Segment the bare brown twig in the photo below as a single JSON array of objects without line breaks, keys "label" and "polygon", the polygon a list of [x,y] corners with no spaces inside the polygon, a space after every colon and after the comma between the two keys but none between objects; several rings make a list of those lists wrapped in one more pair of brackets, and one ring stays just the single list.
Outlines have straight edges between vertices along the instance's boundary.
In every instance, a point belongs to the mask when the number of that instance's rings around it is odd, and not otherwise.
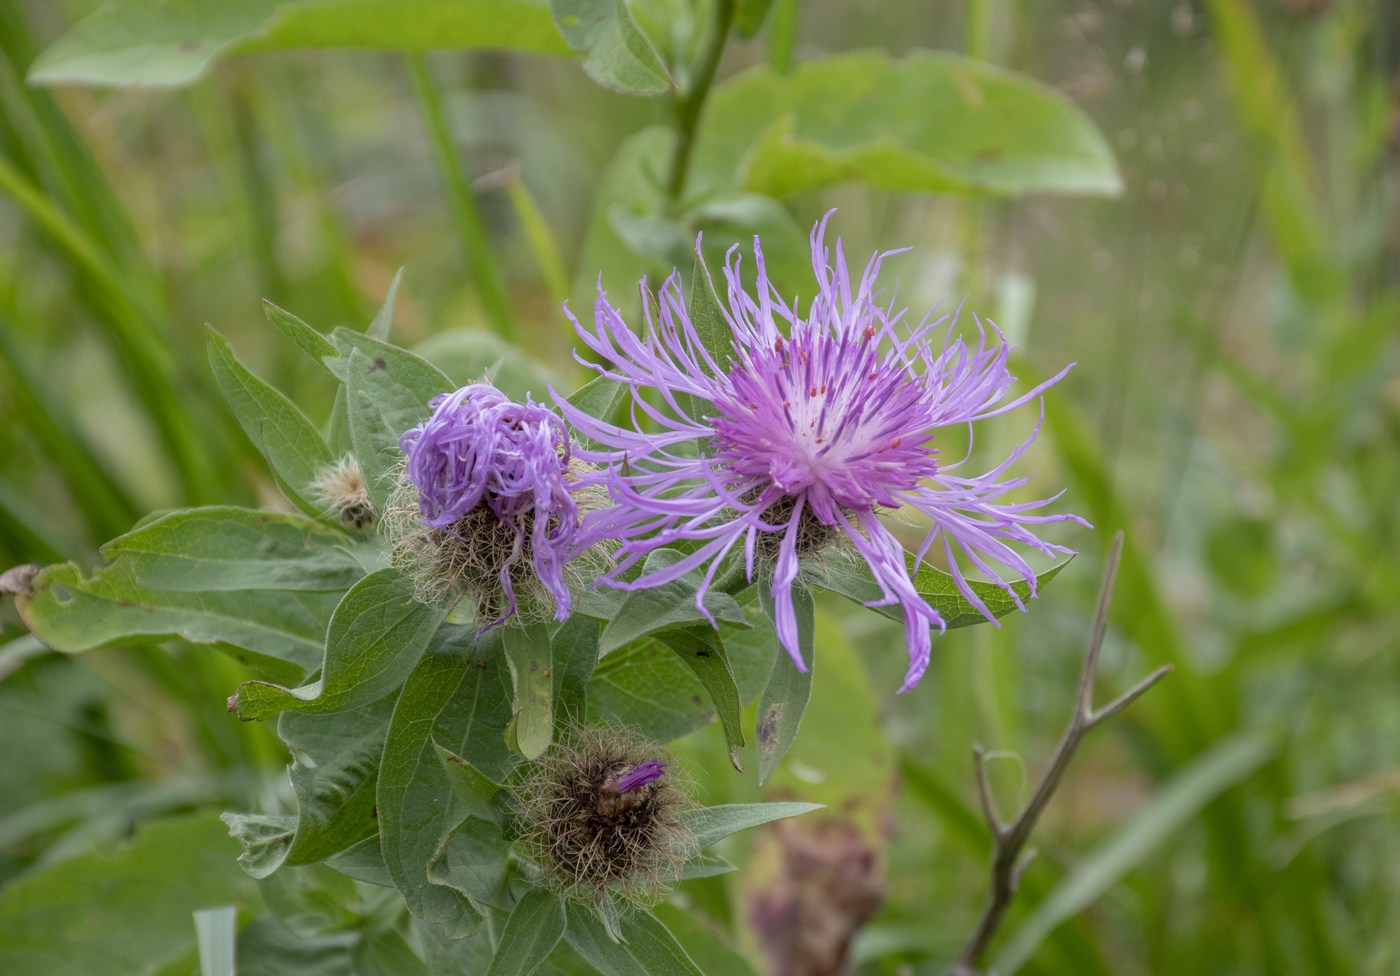
[{"label": "bare brown twig", "polygon": [[1172,670],[1171,665],[1161,666],[1131,688],[1098,710],[1093,707],[1093,689],[1106,628],[1110,599],[1121,555],[1124,534],[1116,533],[1104,571],[1091,637],[1078,686],[1075,709],[1046,770],[1025,808],[1010,822],[1003,820],[996,807],[988,779],[985,749],[980,745],[973,746],[981,807],[993,840],[992,883],[985,907],[972,936],[949,971],[951,976],[975,976],[983,972],[980,964],[1017,890],[1022,871],[1034,856],[1034,848],[1023,851],[1035,824],[1052,798],[1086,734],[1139,698]]}]

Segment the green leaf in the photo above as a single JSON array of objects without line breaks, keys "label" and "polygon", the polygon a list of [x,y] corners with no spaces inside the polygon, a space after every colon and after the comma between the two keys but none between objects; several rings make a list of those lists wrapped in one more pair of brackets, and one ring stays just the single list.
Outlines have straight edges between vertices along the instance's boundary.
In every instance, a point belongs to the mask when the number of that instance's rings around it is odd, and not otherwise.
[{"label": "green leaf", "polygon": [[264,878],[284,864],[310,864],[342,852],[376,833],[375,803],[377,770],[383,750],[392,702],[388,699],[328,716],[287,713],[278,721],[278,733],[294,756],[288,773],[297,803],[296,817],[271,817],[227,813],[224,818],[234,836],[245,844],[245,852],[238,860],[253,878]]},{"label": "green leaf", "polygon": [[671,89],[671,81],[663,63],[650,42],[634,22],[624,0],[552,0],[551,5],[556,23],[570,47],[584,55],[584,68],[587,74],[600,85],[622,93],[646,95],[663,93]]},{"label": "green leaf", "polygon": [[236,3],[212,3],[205,0],[120,0],[104,5],[39,55],[28,77],[33,84],[76,83],[103,85],[182,85],[198,79],[215,60],[234,52],[301,47],[360,47],[410,50],[500,48],[563,54],[568,51],[543,4],[522,0],[326,0],[242,0]]},{"label": "green leaf", "polygon": [[748,39],[752,38],[761,30],[773,4],[773,0],[738,0],[738,10],[735,20],[735,27],[741,37]]},{"label": "green leaf", "polygon": [[317,503],[311,485],[334,460],[328,447],[314,426],[288,398],[250,373],[235,357],[228,342],[210,326],[207,339],[209,361],[216,380],[246,435],[266,460],[279,486],[291,501],[308,514],[319,515],[324,507]]},{"label": "green leaf", "polygon": [[567,923],[566,937],[570,945],[590,964],[606,976],[701,976],[701,972],[682,947],[659,920],[649,911],[641,910],[627,914],[618,921],[624,942],[617,942],[612,939],[604,922],[591,907],[570,902],[565,905]]},{"label": "green leaf", "polygon": [[379,837],[377,835],[368,837],[326,860],[326,865],[357,881],[390,888],[395,886],[384,860]]},{"label": "green leaf", "polygon": [[321,333],[296,316],[265,299],[262,304],[264,312],[269,321],[287,338],[318,362],[327,357],[337,356],[337,350]]},{"label": "green leaf", "polygon": [[436,634],[446,613],[413,599],[413,584],[391,568],[367,575],[346,593],[330,620],[320,678],[306,685],[291,689],[258,680],[241,684],[234,702],[242,719],[261,719],[286,710],[322,713],[357,707],[381,699],[402,684]]},{"label": "green leaf", "polygon": [[798,816],[825,808],[822,804],[795,802],[734,804],[698,808],[689,812],[686,817],[687,824],[694,830],[699,850],[703,850],[734,833],[779,820]]},{"label": "green leaf", "polygon": [[[600,654],[606,654],[642,637],[691,626],[698,622],[710,627],[709,622],[696,606],[695,595],[701,573],[697,570],[683,578],[666,584],[632,591],[627,594],[616,614],[605,626],[600,641]],[[704,604],[717,621],[748,628],[750,624],[734,598],[711,588],[706,594]],[[659,571],[683,558],[682,554],[674,550],[662,549],[653,552],[646,560],[645,573]],[[580,604],[579,612],[589,613],[588,606]]]},{"label": "green leaf", "polygon": [[449,938],[463,938],[475,932],[482,916],[461,892],[430,882],[427,865],[439,852],[441,843],[454,823],[446,803],[452,791],[436,754],[433,727],[468,677],[476,677],[476,669],[451,656],[429,655],[422,659],[403,687],[392,716],[377,785],[377,802],[383,858],[389,873],[412,914],[442,931]]},{"label": "green leaf", "polygon": [[168,591],[266,590],[345,591],[364,575],[360,563],[346,547],[346,534],[309,518],[273,512],[221,506],[178,511],[154,519],[101,547],[107,561],[129,560],[141,586]]},{"label": "green leaf", "polygon": [[398,440],[406,430],[430,416],[428,403],[431,398],[452,388],[449,379],[433,367],[409,353],[396,349],[397,355],[368,356],[360,347],[349,351],[346,373],[347,411],[351,441],[372,501],[381,513],[393,488],[390,472],[403,460]]},{"label": "green leaf", "polygon": [[757,976],[752,966],[735,950],[720,940],[716,933],[701,915],[688,908],[684,909],[664,901],[653,909],[653,914],[680,943],[697,966],[703,973],[730,976]]},{"label": "green leaf", "polygon": [[706,350],[722,370],[727,368],[733,353],[733,332],[726,319],[720,302],[715,293],[713,282],[701,257],[698,253],[693,262],[686,302],[687,309],[693,326]]},{"label": "green leaf", "polygon": [[[881,599],[880,588],[871,575],[868,565],[860,558],[838,550],[828,550],[818,559],[804,561],[802,579],[811,585],[836,593],[863,604]],[[905,554],[915,589],[942,617],[949,630],[985,623],[986,619],[960,592],[952,576],[925,563],[913,570],[914,556]],[[1000,618],[1018,609],[1016,602],[1007,591],[993,583],[968,579],[968,585],[986,605],[996,618]],[[1066,560],[1036,577],[1037,593],[1070,563]],[[899,605],[877,605],[869,608],[893,620],[903,621],[903,611]],[[1010,585],[1023,602],[1030,598],[1030,586],[1019,578]]]},{"label": "green leaf", "polygon": [[[569,403],[590,416],[608,423],[616,424],[621,419],[623,410],[630,399],[628,387],[624,384],[600,375],[586,383],[567,398]],[[574,440],[585,447],[595,447],[594,443],[574,432]]]},{"label": "green leaf", "polygon": [[501,802],[505,795],[503,787],[487,776],[465,759],[433,742],[438,756],[447,774],[454,793],[470,816],[499,825],[505,817]]},{"label": "green leaf", "polygon": [[1110,148],[1091,121],[1061,93],[1033,79],[949,53],[914,52],[897,61],[880,51],[863,51],[809,61],[782,75],[764,66],[743,73],[714,88],[701,123],[696,171],[717,189],[732,189],[737,171],[742,189],[781,197],[855,179],[887,189],[1008,195],[1041,192],[1117,195],[1123,186]]},{"label": "green leaf", "polygon": [[661,635],[659,639],[674,651],[704,685],[717,712],[729,750],[730,761],[736,770],[743,772],[739,759],[739,750],[744,744],[741,720],[742,705],[738,688],[723,645],[716,631],[705,626],[670,630]]},{"label": "green leaf", "polygon": [[371,338],[387,342],[389,336],[397,291],[403,275],[403,270],[401,267],[393,277],[383,304],[366,330],[366,334]]},{"label": "green leaf", "polygon": [[120,559],[84,580],[78,567],[70,563],[47,568],[33,581],[30,593],[16,598],[19,611],[34,635],[56,651],[77,652],[132,642],[181,638],[194,643],[227,643],[278,661],[290,662],[303,673],[315,666],[321,655],[326,626],[341,594],[334,592],[267,590],[198,591],[190,592],[149,589],[136,580],[133,560]]},{"label": "green leaf", "polygon": [[215,815],[203,814],[184,818],[149,822],[137,828],[133,840],[113,850],[90,851],[31,871],[8,882],[0,892],[0,972],[33,976],[72,976],[77,973],[158,973],[192,956],[197,938],[191,911],[241,902],[253,896],[252,884],[234,864],[237,847]]},{"label": "green leaf", "polygon": [[504,838],[499,825],[468,816],[449,833],[440,849],[428,862],[428,876],[433,883],[455,890],[464,896],[483,913],[493,908],[500,911],[509,910],[511,902],[507,882],[510,843]]},{"label": "green leaf", "polygon": [[486,976],[529,976],[543,963],[564,934],[565,920],[563,907],[558,896],[542,888],[532,888],[518,902],[507,921]]},{"label": "green leaf", "polygon": [[521,626],[512,621],[505,625],[502,632],[506,658],[514,690],[512,719],[506,730],[507,742],[527,760],[535,760],[547,750],[553,738],[553,709],[552,650],[548,630],[541,622]]},{"label": "green leaf", "polygon": [[[811,696],[814,661],[814,602],[808,589],[798,580],[792,584],[792,595],[797,625],[799,645],[807,670],[801,672],[786,652],[780,648],[774,659],[771,671],[759,703],[755,733],[759,763],[758,776],[760,785],[766,781],[792,744]],[[770,586],[761,584],[758,588],[763,606],[770,619],[776,620],[776,610]]]},{"label": "green leaf", "polygon": [[539,401],[547,399],[547,393],[553,374],[544,363],[517,347],[509,344],[493,333],[470,329],[450,329],[437,332],[413,348],[414,353],[435,366],[450,378],[453,389],[472,382],[486,380],[511,399],[521,401],[528,395]]},{"label": "green leaf", "polygon": [[1144,810],[1137,812],[1107,843],[1076,863],[1062,882],[1019,923],[987,968],[1010,976],[1028,962],[1044,939],[1063,922],[1083,911],[1183,826],[1197,818],[1202,809],[1225,790],[1249,777],[1278,752],[1279,742],[1252,732],[1240,732],[1222,741],[1173,777]]},{"label": "green leaf", "polygon": [[598,656],[598,640],[601,628],[597,622],[576,612],[560,626],[553,636],[552,649],[555,712],[563,721],[582,724],[586,715],[587,687],[596,667]]}]

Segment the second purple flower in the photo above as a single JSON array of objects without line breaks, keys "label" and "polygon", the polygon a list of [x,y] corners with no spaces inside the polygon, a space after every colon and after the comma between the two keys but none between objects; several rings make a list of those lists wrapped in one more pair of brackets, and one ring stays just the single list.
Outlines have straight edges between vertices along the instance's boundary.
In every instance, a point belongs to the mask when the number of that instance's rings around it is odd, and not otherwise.
[{"label": "second purple flower", "polygon": [[[612,366],[594,368],[632,388],[635,418],[648,417],[654,430],[630,429],[599,421],[556,399],[570,424],[604,449],[579,455],[607,466],[593,478],[606,485],[615,505],[587,516],[583,537],[619,539],[618,562],[605,581],[624,590],[659,585],[704,567],[698,607],[724,558],[736,551],[752,581],[756,562],[771,567],[777,636],[802,670],[792,592],[802,557],[834,543],[850,546],[867,562],[885,603],[902,606],[910,664],[901,691],[913,688],[929,665],[932,629],[945,623],[914,587],[904,548],[879,519],[878,512],[909,506],[932,522],[916,552],[918,560],[939,543],[961,594],[991,621],[993,615],[962,575],[961,559],[1016,597],[1007,578],[1026,580],[1034,596],[1035,574],[1013,543],[1051,554],[1070,551],[1037,538],[1032,525],[1079,518],[1064,514],[1036,514],[1054,498],[1025,502],[1007,500],[1027,479],[1007,473],[1040,428],[989,471],[966,475],[962,460],[940,458],[934,443],[938,429],[987,420],[1035,400],[1069,370],[1018,396],[1010,396],[1009,348],[1002,340],[990,345],[979,321],[975,346],[954,334],[957,315],[906,324],[903,312],[881,305],[875,287],[884,253],[873,256],[858,281],[852,281],[838,240],[833,263],[824,244],[825,218],[810,238],[817,292],[805,314],[785,303],[766,275],[761,247],[755,238],[756,287],[753,296],[744,291],[735,248],[724,269],[728,306],[722,313],[732,335],[732,354],[718,359],[705,349],[687,308],[679,275],[672,273],[654,301],[643,295],[647,314],[643,334],[633,333],[600,290],[592,329],[570,317],[586,346]],[[683,559],[629,581],[623,575],[655,550],[683,541],[695,546]]]}]

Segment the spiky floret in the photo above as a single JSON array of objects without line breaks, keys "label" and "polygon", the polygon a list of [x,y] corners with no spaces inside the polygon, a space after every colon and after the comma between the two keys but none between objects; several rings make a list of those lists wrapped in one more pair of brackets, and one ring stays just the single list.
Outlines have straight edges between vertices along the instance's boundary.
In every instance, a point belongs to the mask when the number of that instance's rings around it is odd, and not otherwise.
[{"label": "spiky floret", "polygon": [[516,403],[487,383],[477,383],[431,400],[432,415],[400,437],[406,462],[383,519],[394,565],[414,580],[416,596],[424,602],[450,609],[461,604],[488,628],[518,613],[522,618],[567,617],[572,603],[571,592],[591,581],[607,558],[597,546],[574,547],[582,512],[606,500],[606,492],[582,485],[567,430],[557,415],[535,402]]},{"label": "spiky floret", "polygon": [[326,508],[327,513],[336,515],[343,524],[358,529],[368,526],[374,519],[376,514],[358,461],[352,454],[346,454],[340,460],[322,469],[310,486],[315,499]]},{"label": "spiky floret", "polygon": [[[661,585],[703,569],[695,605],[705,616],[704,594],[730,553],[740,554],[751,582],[758,564],[770,578],[779,641],[803,671],[792,591],[804,557],[836,540],[860,554],[880,589],[879,604],[902,606],[910,664],[901,691],[912,689],[929,665],[932,628],[944,629],[944,620],[915,588],[904,548],[878,516],[908,506],[933,523],[914,555],[917,563],[938,542],[961,595],[995,624],[994,615],[962,575],[961,560],[988,577],[1024,609],[1011,581],[1023,579],[1034,596],[1036,576],[1018,546],[1052,555],[1071,551],[1037,537],[1035,526],[1079,517],[1039,512],[1058,496],[1026,502],[1008,500],[1029,479],[1009,473],[1040,427],[989,471],[966,473],[963,460],[940,457],[932,441],[941,428],[966,428],[1035,401],[1069,370],[1017,396],[1007,367],[1010,350],[993,324],[994,342],[978,320],[974,341],[957,335],[958,315],[929,316],[914,326],[881,302],[875,286],[885,254],[876,254],[854,281],[837,240],[834,262],[824,242],[825,218],[810,236],[817,293],[806,311],[788,304],[766,276],[762,250],[755,238],[756,288],[746,292],[735,247],[725,267],[731,354],[716,358],[696,331],[679,274],[672,273],[655,299],[645,300],[646,328],[634,334],[600,289],[591,328],[569,315],[580,338],[604,365],[593,368],[632,389],[634,422],[630,429],[590,417],[556,394],[555,402],[575,429],[602,448],[578,456],[601,467],[596,480],[606,485],[614,505],[587,518],[580,538],[611,537],[619,540],[618,562],[604,581],[625,590]],[[636,577],[629,573],[657,549],[692,542],[685,557]],[[698,401],[709,405],[702,413],[687,406]]]},{"label": "spiky floret", "polygon": [[531,764],[516,790],[522,848],[541,869],[542,883],[566,897],[589,901],[606,912],[655,902],[679,877],[684,862],[696,852],[696,837],[685,821],[685,813],[694,807],[688,780],[654,743],[630,729],[614,726],[590,726],[563,736],[537,761]]}]

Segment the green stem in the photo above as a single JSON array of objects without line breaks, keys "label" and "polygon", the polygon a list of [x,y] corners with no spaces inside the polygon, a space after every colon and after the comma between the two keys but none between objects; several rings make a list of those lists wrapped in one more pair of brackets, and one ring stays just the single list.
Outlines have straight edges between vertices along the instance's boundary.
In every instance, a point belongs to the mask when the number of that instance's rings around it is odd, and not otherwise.
[{"label": "green stem", "polygon": [[715,8],[715,21],[713,30],[702,56],[694,82],[685,95],[677,100],[676,107],[678,137],[667,183],[667,198],[673,204],[678,202],[684,189],[694,145],[695,134],[703,107],[723,53],[736,12],[736,0],[717,0]]},{"label": "green stem", "polygon": [[496,260],[480,208],[460,161],[438,88],[431,78],[425,58],[421,53],[408,53],[406,60],[415,93],[427,123],[440,170],[450,198],[459,235],[481,302],[496,331],[507,339],[513,335],[512,321],[502,272]]}]

